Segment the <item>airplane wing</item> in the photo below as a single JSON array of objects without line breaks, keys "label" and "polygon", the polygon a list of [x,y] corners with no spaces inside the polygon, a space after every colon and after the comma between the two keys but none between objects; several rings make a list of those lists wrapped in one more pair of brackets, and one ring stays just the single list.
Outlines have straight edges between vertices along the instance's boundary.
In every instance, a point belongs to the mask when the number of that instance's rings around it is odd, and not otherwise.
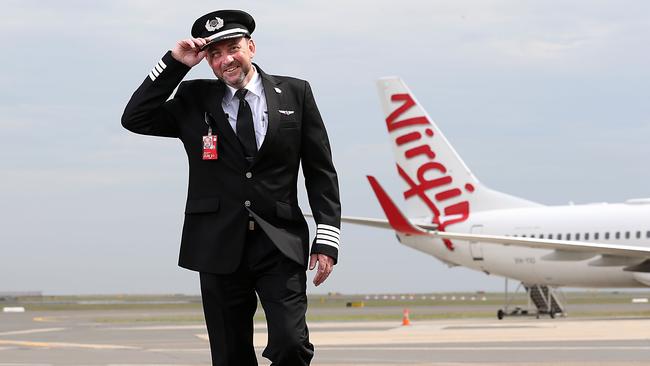
[{"label": "airplane wing", "polygon": [[[341,222],[366,226],[385,229],[394,230],[387,219],[369,218],[365,217],[345,216],[341,216]],[[427,230],[435,230],[437,225],[431,224],[427,225],[423,224],[413,224],[417,227]],[[313,217],[313,215],[309,213],[305,213],[304,216],[309,217]]]},{"label": "airplane wing", "polygon": [[[625,271],[650,272],[650,248],[626,245],[577,241],[518,237],[499,235],[464,233],[441,231],[437,230],[433,224],[429,227],[412,223],[399,209],[373,176],[367,176],[369,181],[388,220],[388,224],[392,229],[401,234],[426,236],[446,240],[487,243],[553,250],[553,252],[543,258],[547,260],[562,260],[567,261],[588,259],[600,255],[599,259],[589,263],[593,266],[615,266],[628,265],[624,269]],[[365,221],[375,219],[354,219],[347,222],[371,226],[376,226]]]},{"label": "airplane wing", "polygon": [[[341,219],[342,222],[367,226],[386,229],[393,229],[388,220],[384,219],[368,218],[364,217],[360,217],[342,216]],[[304,213],[304,217],[313,217],[312,213]]]},{"label": "airplane wing", "polygon": [[[374,177],[368,176],[370,184],[387,218],[383,219],[343,216],[340,221],[348,223],[394,230],[399,233],[407,235],[426,236],[434,238],[458,241],[478,242],[552,250],[555,251],[545,257],[546,260],[583,260],[600,255],[601,258],[589,264],[595,266],[617,266],[631,264],[627,259],[636,259],[635,264],[642,260],[642,263],[625,267],[626,271],[650,272],[650,248],[626,245],[577,241],[517,237],[509,236],[438,231],[435,224],[420,224],[411,222],[399,209]],[[304,216],[312,217],[311,213]]]},{"label": "airplane wing", "polygon": [[[448,232],[437,231],[434,225],[420,225],[408,221],[412,227],[426,230],[426,232],[418,232],[418,235],[425,235],[441,239],[458,240],[476,242],[480,242],[527,247],[531,248],[555,250],[559,251],[591,253],[595,256],[599,254],[602,255],[619,256],[639,258],[640,257],[646,257],[650,258],[650,248],[615,244],[609,244],[560,240],[556,240],[532,238],[479,234]],[[412,233],[397,230],[390,224],[389,220],[359,217],[347,217],[343,216],[340,221],[348,223],[394,230],[403,233]],[[584,259],[589,258],[579,256],[574,258]],[[566,255],[565,258],[570,258],[570,255]],[[309,213],[304,216],[311,216]]]},{"label": "airplane wing", "polygon": [[386,229],[392,229],[392,228],[388,220],[384,219],[380,219],[360,217],[342,216],[341,221],[345,223],[357,224],[360,225]]}]

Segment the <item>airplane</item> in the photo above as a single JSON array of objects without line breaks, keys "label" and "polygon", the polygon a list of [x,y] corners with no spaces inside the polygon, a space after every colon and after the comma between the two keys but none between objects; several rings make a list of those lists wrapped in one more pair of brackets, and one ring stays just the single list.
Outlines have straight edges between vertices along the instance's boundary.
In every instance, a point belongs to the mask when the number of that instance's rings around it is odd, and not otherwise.
[{"label": "airplane", "polygon": [[[387,219],[343,216],[342,222],[394,230],[400,243],[435,257],[450,266],[461,266],[519,281],[528,292],[529,302],[537,308],[536,314],[565,315],[564,308],[555,292],[560,287],[603,288],[634,288],[650,286],[650,198],[628,200],[622,203],[549,206],[495,191],[482,184],[466,165],[402,80],[396,77],[379,78],[377,85],[398,172],[405,184],[403,195],[406,205],[404,214],[374,177],[366,176]],[[499,319],[511,315],[525,315],[529,312],[518,307],[510,313],[507,305],[496,313]]]}]

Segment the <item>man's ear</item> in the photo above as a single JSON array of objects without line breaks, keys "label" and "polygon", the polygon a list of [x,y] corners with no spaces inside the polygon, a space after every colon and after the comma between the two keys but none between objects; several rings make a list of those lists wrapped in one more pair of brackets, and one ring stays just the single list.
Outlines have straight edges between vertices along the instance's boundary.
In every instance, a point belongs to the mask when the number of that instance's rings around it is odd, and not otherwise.
[{"label": "man's ear", "polygon": [[254,40],[251,38],[248,39],[248,44],[249,50],[251,53],[251,57],[255,55],[255,52],[256,48]]}]

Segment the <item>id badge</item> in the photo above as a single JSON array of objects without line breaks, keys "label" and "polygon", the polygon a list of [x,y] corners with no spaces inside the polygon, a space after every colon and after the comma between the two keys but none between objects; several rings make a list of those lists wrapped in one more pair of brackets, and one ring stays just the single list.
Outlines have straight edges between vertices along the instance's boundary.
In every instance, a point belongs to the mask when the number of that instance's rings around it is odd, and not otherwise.
[{"label": "id badge", "polygon": [[215,160],[218,158],[217,149],[217,135],[212,135],[210,132],[207,136],[203,136],[203,160]]}]

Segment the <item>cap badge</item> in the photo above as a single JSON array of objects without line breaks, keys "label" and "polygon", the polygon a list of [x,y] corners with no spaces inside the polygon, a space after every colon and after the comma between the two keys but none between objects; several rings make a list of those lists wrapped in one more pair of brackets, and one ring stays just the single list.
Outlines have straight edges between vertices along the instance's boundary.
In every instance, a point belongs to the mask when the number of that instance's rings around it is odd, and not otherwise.
[{"label": "cap badge", "polygon": [[216,18],[207,21],[205,27],[207,31],[212,32],[219,29],[223,27],[224,23],[223,19],[222,19],[218,17],[214,17]]}]

